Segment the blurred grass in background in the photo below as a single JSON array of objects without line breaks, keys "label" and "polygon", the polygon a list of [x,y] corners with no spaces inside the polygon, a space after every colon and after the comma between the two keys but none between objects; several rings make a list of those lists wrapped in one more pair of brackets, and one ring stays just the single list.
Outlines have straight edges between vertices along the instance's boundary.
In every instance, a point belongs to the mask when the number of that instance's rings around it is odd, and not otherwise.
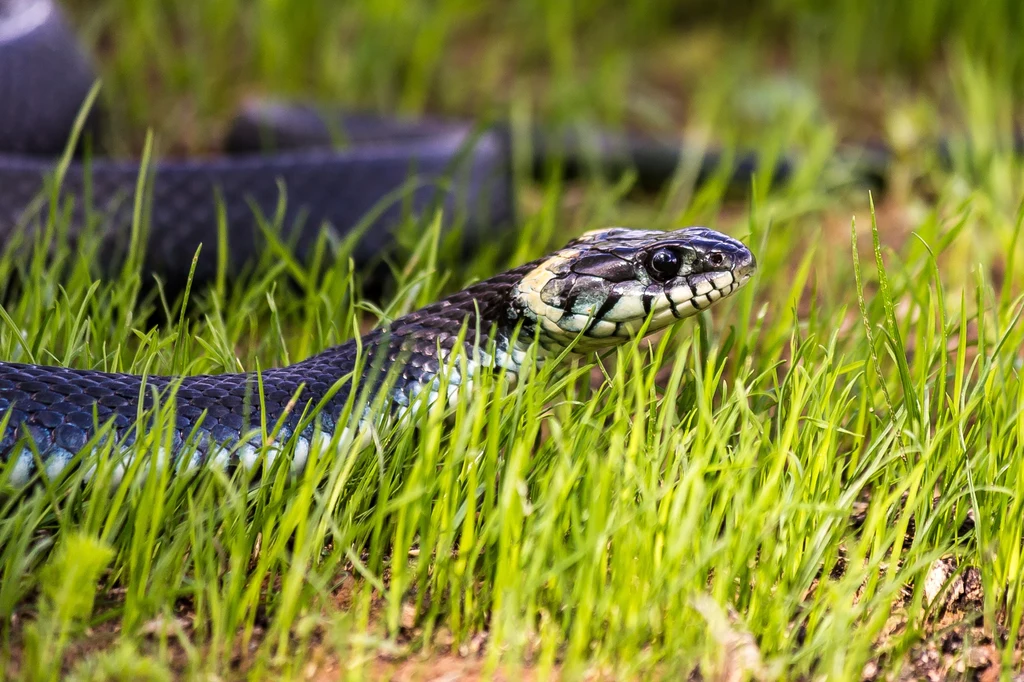
[{"label": "blurred grass in background", "polygon": [[[99,57],[119,143],[138,149],[147,126],[157,128],[167,144],[193,151],[210,147],[239,99],[252,95],[304,97],[351,107],[414,114],[426,111],[461,116],[507,115],[510,108],[524,108],[547,120],[589,120],[667,130],[706,124],[722,115],[696,102],[709,87],[733,93],[724,114],[762,119],[781,107],[797,105],[804,99],[819,99],[846,125],[841,134],[878,133],[890,101],[921,92],[946,105],[953,94],[947,74],[966,61],[1015,97],[1024,91],[1024,42],[1019,40],[1024,10],[1016,0],[888,2],[884,0],[744,0],[728,3],[660,0],[565,2],[534,0],[483,3],[470,0],[377,0],[284,2],[280,0],[162,0],[158,2],[69,0],[84,37]],[[768,76],[785,79],[774,91],[760,95]]]}]

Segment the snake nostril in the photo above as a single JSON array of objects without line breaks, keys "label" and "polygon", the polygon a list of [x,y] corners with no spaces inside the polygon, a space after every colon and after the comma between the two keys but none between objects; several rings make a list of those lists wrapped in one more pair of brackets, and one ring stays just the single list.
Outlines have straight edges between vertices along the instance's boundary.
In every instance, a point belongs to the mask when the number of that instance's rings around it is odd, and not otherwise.
[{"label": "snake nostril", "polygon": [[721,267],[724,263],[724,257],[722,253],[714,252],[708,255],[708,260],[709,264],[713,267]]},{"label": "snake nostril", "polygon": [[748,252],[738,265],[738,270],[741,275],[749,276],[753,274],[757,268],[756,260],[752,254]]}]

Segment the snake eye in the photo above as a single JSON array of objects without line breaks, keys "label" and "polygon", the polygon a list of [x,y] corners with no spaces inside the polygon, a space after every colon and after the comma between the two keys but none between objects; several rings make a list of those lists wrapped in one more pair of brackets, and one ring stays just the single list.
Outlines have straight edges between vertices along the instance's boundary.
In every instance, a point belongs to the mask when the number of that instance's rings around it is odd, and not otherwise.
[{"label": "snake eye", "polygon": [[680,267],[680,260],[678,255],[674,252],[668,249],[659,249],[650,256],[648,269],[652,277],[659,281],[667,281],[678,274]]}]

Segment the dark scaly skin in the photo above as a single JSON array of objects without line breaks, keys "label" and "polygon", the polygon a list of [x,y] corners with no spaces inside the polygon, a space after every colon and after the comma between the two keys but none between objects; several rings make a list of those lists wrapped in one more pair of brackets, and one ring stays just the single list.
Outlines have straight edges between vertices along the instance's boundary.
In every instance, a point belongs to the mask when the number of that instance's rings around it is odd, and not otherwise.
[{"label": "dark scaly skin", "polygon": [[[268,432],[284,414],[285,433],[295,432],[305,406],[318,406],[332,388],[336,389],[319,412],[322,430],[332,433],[354,386],[351,380],[340,381],[353,372],[362,353],[362,363],[369,375],[374,366],[371,358],[379,357],[389,366],[402,362],[391,381],[392,392],[409,397],[411,387],[433,380],[439,370],[438,347],[450,351],[458,339],[463,319],[467,322],[465,338],[469,345],[477,340],[477,310],[481,315],[480,346],[487,347],[491,320],[502,321],[498,333],[507,334],[515,321],[508,316],[509,292],[530,264],[477,284],[396,320],[388,329],[374,330],[361,339],[361,352],[355,339],[294,364],[262,371],[262,402],[256,373],[204,375],[182,377],[146,376],[143,394],[143,377],[138,375],[0,362],[0,417],[10,411],[10,422],[31,436],[44,462],[56,460],[70,461],[95,432],[94,409],[101,425],[113,419],[113,426],[129,445],[135,440],[134,428],[140,394],[145,396],[144,409],[152,409],[154,389],[160,393],[176,381],[176,426],[172,445],[177,451],[189,438],[196,443],[193,464],[201,464],[209,453],[211,444],[232,444],[261,426],[261,404],[265,407]],[[21,434],[9,426],[0,442],[0,455],[6,463]],[[388,378],[378,370],[376,385]]]},{"label": "dark scaly skin", "polygon": [[[552,255],[485,280],[398,319],[390,325],[286,367],[261,372],[263,413],[256,373],[145,378],[135,375],[0,362],[0,419],[9,415],[10,423],[0,442],[0,459],[14,467],[10,482],[20,485],[36,473],[36,461],[23,442],[30,437],[50,476],[60,472],[96,432],[94,426],[112,422],[115,438],[129,446],[134,440],[140,394],[146,411],[152,407],[154,390],[164,397],[175,384],[175,427],[171,447],[175,458],[188,451],[191,465],[203,465],[214,455],[226,455],[229,467],[256,450],[264,423],[268,433],[281,421],[280,442],[303,426],[300,436],[308,442],[315,425],[299,421],[322,402],[317,424],[324,434],[334,434],[350,398],[353,374],[358,374],[357,390],[368,384],[372,394],[387,385],[386,411],[408,406],[417,393],[429,389],[457,344],[464,325],[465,352],[483,366],[502,366],[515,371],[530,342],[539,339],[538,356],[578,341],[581,352],[617,345],[637,333],[633,327],[654,311],[650,332],[697,312],[679,308],[710,280],[734,282],[717,293],[727,297],[753,273],[754,259],[744,245],[709,230],[695,229],[666,233],[615,229],[584,236]],[[679,276],[664,283],[651,279],[650,254],[667,247],[679,256]],[[476,349],[497,348],[496,358],[475,355]],[[455,374],[448,379],[456,388],[465,378]],[[392,373],[388,384],[374,368]],[[577,328],[582,319],[586,328],[581,337]]]}]

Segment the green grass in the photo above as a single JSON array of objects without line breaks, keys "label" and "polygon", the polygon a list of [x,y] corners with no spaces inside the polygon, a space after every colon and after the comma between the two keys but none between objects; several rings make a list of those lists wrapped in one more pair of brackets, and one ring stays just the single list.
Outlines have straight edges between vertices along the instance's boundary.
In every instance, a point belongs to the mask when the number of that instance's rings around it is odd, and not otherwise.
[{"label": "green grass", "polygon": [[[321,457],[295,480],[274,469],[260,488],[209,470],[187,481],[158,474],[111,487],[70,476],[0,500],[0,669],[31,679],[99,679],[380,677],[384,660],[416,661],[478,648],[481,673],[529,667],[536,675],[678,678],[699,666],[707,677],[734,673],[781,679],[858,679],[870,661],[894,679],[950,627],[943,600],[925,600],[925,576],[940,557],[980,571],[984,597],[962,636],[989,638],[1008,672],[1015,664],[1024,607],[1024,415],[1021,242],[1023,167],[1000,148],[1016,107],[1024,54],[1011,34],[1016,3],[994,2],[975,12],[956,4],[841,3],[825,11],[805,2],[754,3],[743,26],[726,32],[713,11],[700,27],[678,28],[671,2],[571,4],[519,1],[502,10],[467,2],[310,4],[307,14],[276,2],[132,3],[108,0],[79,16],[88,36],[117,28],[101,54],[121,152],[141,153],[147,125],[157,128],[157,150],[206,148],[244,91],[297,94],[385,109],[599,120],[681,129],[680,113],[653,83],[678,66],[689,128],[769,153],[796,146],[808,163],[789,186],[770,191],[761,177],[738,203],[720,181],[695,189],[685,172],[660,196],[639,196],[624,182],[532,185],[521,177],[524,228],[468,264],[427,237],[405,240],[383,301],[367,301],[343,251],[308,268],[270,252],[244,282],[193,289],[186,300],[153,290],[137,267],[99,279],[95,253],[66,248],[59,210],[43,220],[59,247],[52,261],[38,245],[0,256],[0,358],[156,374],[236,371],[296,361],[357,334],[359,320],[396,316],[467,282],[536,256],[593,227],[616,224],[660,228],[707,223],[745,240],[758,256],[759,274],[745,289],[694,322],[587,364],[545,369],[515,391],[487,380],[460,398],[451,415],[421,414],[417,428],[386,429],[364,448]],[[904,143],[952,126],[972,135],[976,151],[942,172],[926,150],[906,143],[885,200],[848,187],[827,163],[874,78],[883,81],[863,118],[871,129]],[[777,78],[758,85],[765,52],[808,24],[817,27],[785,45],[799,90]],[[864,77],[838,96],[819,86],[835,68]],[[158,422],[137,452],[154,453],[165,435]]]}]

